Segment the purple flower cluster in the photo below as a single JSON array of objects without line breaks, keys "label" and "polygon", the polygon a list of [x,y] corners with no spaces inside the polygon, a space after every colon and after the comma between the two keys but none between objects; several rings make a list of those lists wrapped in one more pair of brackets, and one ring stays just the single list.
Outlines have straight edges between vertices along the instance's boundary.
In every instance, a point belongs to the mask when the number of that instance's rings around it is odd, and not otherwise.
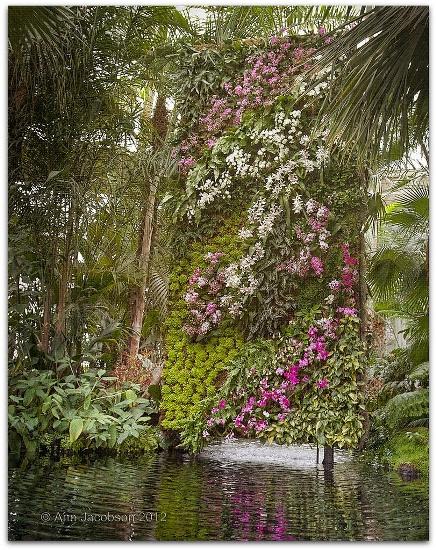
[{"label": "purple flower cluster", "polygon": [[[293,393],[298,385],[307,390],[313,376],[312,372],[326,362],[329,356],[329,352],[327,348],[327,339],[333,340],[337,338],[336,332],[337,324],[336,319],[324,319],[316,325],[310,326],[307,333],[308,342],[305,346],[301,340],[292,339],[294,361],[287,364],[285,368],[277,367],[272,375],[261,379],[254,395],[250,395],[240,406],[238,414],[232,419],[232,428],[244,435],[252,435],[259,434],[267,429],[271,422],[284,422],[292,412],[291,402]],[[223,419],[220,415],[221,410],[228,404],[225,400],[221,400],[211,411],[211,416],[207,421],[207,427],[224,425]],[[329,381],[324,377],[313,383],[315,388],[323,389],[328,387]],[[240,393],[235,397],[239,398],[244,395]]]},{"label": "purple flower cluster", "polygon": [[326,27],[319,27],[318,32],[319,36],[322,37],[325,43],[325,44],[329,44],[333,41],[332,37],[328,36],[327,35],[327,30],[324,28]]},{"label": "purple flower cluster", "polygon": [[[328,285],[330,291],[334,292],[331,307],[326,309],[330,314],[318,319],[308,328],[306,338],[292,338],[288,340],[288,346],[277,357],[279,363],[269,375],[262,378],[252,394],[245,400],[243,390],[238,390],[232,398],[234,406],[237,402],[239,411],[231,420],[232,435],[235,431],[245,436],[259,435],[275,423],[285,422],[292,412],[292,401],[296,391],[325,390],[331,385],[328,377],[318,374],[329,359],[329,346],[338,339],[338,330],[342,316],[356,316],[358,312],[355,306],[354,290],[335,278]],[[359,261],[349,253],[349,247],[346,243],[340,245],[343,255],[344,268],[351,271],[354,285],[357,275],[355,268]],[[224,425],[227,421],[220,414],[228,402],[222,400],[211,410],[211,416],[207,421],[207,427]],[[196,282],[201,274],[198,270],[193,276]],[[252,370],[252,375],[256,376],[256,371]]]},{"label": "purple flower cluster", "polygon": [[307,223],[310,229],[308,232],[303,231],[298,224],[295,228],[296,237],[305,244],[312,243],[317,237],[320,248],[324,250],[328,248],[327,240],[331,233],[326,229],[328,224],[330,213],[328,207],[312,199],[311,199],[306,202],[305,210],[307,215]]},{"label": "purple flower cluster", "polygon": [[183,174],[187,174],[190,170],[196,164],[196,160],[191,156],[186,156],[188,157],[183,157],[179,160],[178,165],[179,171]]},{"label": "purple flower cluster", "polygon": [[270,42],[272,47],[270,51],[248,57],[246,61],[247,67],[240,78],[233,85],[227,81],[223,86],[226,96],[221,98],[214,95],[208,113],[200,119],[200,123],[209,135],[215,135],[230,125],[238,125],[244,112],[249,109],[254,109],[258,107],[271,105],[274,98],[284,93],[289,86],[289,80],[301,69],[295,65],[300,65],[311,57],[315,50],[311,48],[294,47],[288,39],[273,37]]},{"label": "purple flower cluster", "polygon": [[316,50],[315,48],[296,46],[288,36],[271,37],[268,51],[254,54],[246,58],[244,73],[233,82],[227,82],[223,84],[221,96],[212,96],[206,113],[200,117],[197,134],[193,134],[182,142],[179,149],[182,156],[178,166],[182,174],[186,174],[202,153],[205,147],[212,148],[218,138],[226,128],[239,125],[245,111],[271,105],[275,98],[285,93],[289,90],[291,82],[297,74],[309,67],[310,60]]},{"label": "purple flower cluster", "polygon": [[329,330],[329,335],[332,340],[336,339],[336,335],[333,329],[332,323],[327,326],[321,324],[321,329],[312,325],[308,331],[309,344],[303,350],[302,355],[299,359],[290,364],[287,369],[283,372],[283,376],[293,388],[302,382],[307,383],[310,379],[307,374],[300,378],[300,370],[305,369],[310,366],[312,367],[317,363],[323,363],[328,359],[329,353],[327,348],[326,335],[320,332]]},{"label": "purple flower cluster", "polygon": [[337,294],[342,291],[347,294],[351,305],[354,305],[354,293],[353,288],[358,280],[358,272],[356,267],[358,264],[358,259],[354,257],[350,254],[348,243],[342,243],[340,247],[342,251],[344,266],[341,272],[341,279],[339,280],[335,279],[329,282],[329,288],[333,293]]},{"label": "purple flower cluster", "polygon": [[258,394],[255,396],[251,395],[242,406],[239,412],[233,420],[234,428],[247,435],[250,431],[259,433],[265,430],[269,425],[269,419],[273,420],[284,421],[290,412],[291,408],[290,397],[286,395],[289,391],[290,386],[288,382],[284,381],[276,387],[270,384],[267,378],[261,380],[258,389]]},{"label": "purple flower cluster", "polygon": [[[306,202],[305,209],[306,215],[302,222],[308,226],[306,230],[302,228],[301,224],[296,224],[294,229],[297,239],[304,245],[300,250],[298,254],[277,266],[277,271],[285,271],[291,274],[295,274],[301,278],[305,278],[311,273],[317,276],[321,276],[324,271],[324,265],[322,260],[319,256],[313,255],[309,246],[318,238],[319,249],[323,251],[329,248],[327,240],[330,236],[330,232],[327,229],[330,213],[329,209],[325,206],[311,199]],[[297,214],[303,210],[301,201],[293,211]]]},{"label": "purple flower cluster", "polygon": [[351,256],[348,243],[342,243],[341,247],[343,255],[343,260],[345,265],[342,270],[341,277],[341,282],[343,287],[347,289],[352,289],[356,282],[358,277],[358,272],[356,268],[358,264],[358,259],[352,256]]},{"label": "purple flower cluster", "polygon": [[312,269],[317,276],[321,276],[324,270],[323,262],[320,258],[316,256],[312,256],[310,260],[310,264]]},{"label": "purple flower cluster", "polygon": [[184,331],[191,337],[200,336],[204,335],[217,326],[221,320],[223,313],[218,304],[217,297],[219,291],[223,288],[225,281],[225,276],[223,272],[218,270],[220,260],[224,254],[220,252],[211,252],[204,256],[209,265],[202,271],[198,266],[192,274],[188,282],[188,288],[184,298],[185,302],[190,306],[188,322],[183,327]]},{"label": "purple flower cluster", "polygon": [[357,310],[356,308],[348,307],[339,307],[338,309],[337,307],[337,312],[342,314],[346,316],[357,316]]}]

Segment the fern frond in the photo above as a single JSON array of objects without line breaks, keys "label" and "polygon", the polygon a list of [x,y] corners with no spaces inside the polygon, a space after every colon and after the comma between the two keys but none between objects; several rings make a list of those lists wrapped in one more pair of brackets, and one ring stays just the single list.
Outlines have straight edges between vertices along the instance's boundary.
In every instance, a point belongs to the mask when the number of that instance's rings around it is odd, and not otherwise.
[{"label": "fern frond", "polygon": [[403,426],[409,422],[424,418],[428,418],[429,412],[429,389],[419,389],[417,390],[403,393],[395,396],[389,400],[381,411],[388,425],[392,428]]},{"label": "fern frond", "polygon": [[428,380],[429,376],[429,362],[427,361],[420,364],[412,370],[408,377],[412,380]]},{"label": "fern frond", "polygon": [[416,256],[396,247],[381,247],[372,257],[369,262],[367,278],[370,290],[374,299],[378,301],[388,301],[393,298],[404,283],[412,280],[415,278],[419,268],[416,262]]}]

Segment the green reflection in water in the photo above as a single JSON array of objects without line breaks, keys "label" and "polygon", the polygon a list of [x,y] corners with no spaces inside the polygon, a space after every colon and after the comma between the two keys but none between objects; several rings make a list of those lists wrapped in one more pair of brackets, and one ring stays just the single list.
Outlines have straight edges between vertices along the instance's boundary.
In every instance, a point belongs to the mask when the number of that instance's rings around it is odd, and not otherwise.
[{"label": "green reflection in water", "polygon": [[[315,467],[302,470],[293,470],[282,466],[262,464],[233,464],[168,456],[163,454],[134,460],[109,458],[92,461],[60,461],[40,460],[24,467],[11,467],[9,491],[10,539],[17,540],[310,540],[428,540],[428,485],[425,481],[403,482],[394,474],[387,474],[350,462],[336,465],[333,476]],[[121,516],[110,521],[82,521],[85,513],[89,516],[111,514]],[[56,518],[57,511],[75,517],[63,522]],[[43,520],[40,515],[46,511],[50,514],[50,520]]]}]

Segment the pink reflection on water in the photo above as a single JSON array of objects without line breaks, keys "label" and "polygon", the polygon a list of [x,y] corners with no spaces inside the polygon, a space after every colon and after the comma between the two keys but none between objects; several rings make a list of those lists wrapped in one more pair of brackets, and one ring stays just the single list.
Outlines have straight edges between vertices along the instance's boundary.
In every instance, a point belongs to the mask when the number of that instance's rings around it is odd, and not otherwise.
[{"label": "pink reflection on water", "polygon": [[280,491],[275,490],[273,495],[269,495],[276,504],[276,508],[271,515],[271,511],[267,512],[267,506],[264,493],[256,491],[256,486],[250,491],[246,489],[240,489],[235,493],[230,496],[230,514],[232,526],[239,533],[242,540],[265,540],[284,541],[297,540],[294,536],[288,533],[290,527],[287,520],[284,506],[282,503],[285,497]]}]

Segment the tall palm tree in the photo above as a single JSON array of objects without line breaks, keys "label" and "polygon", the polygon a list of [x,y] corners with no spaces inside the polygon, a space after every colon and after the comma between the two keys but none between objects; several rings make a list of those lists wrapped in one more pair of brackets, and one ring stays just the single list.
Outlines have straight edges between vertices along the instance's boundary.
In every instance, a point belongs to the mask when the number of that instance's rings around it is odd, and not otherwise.
[{"label": "tall palm tree", "polygon": [[141,218],[136,256],[139,270],[141,274],[140,281],[131,288],[129,302],[129,324],[131,332],[127,345],[127,356],[134,359],[139,351],[146,301],[147,284],[149,280],[152,255],[152,241],[155,228],[157,200],[158,192],[162,186],[165,179],[169,177],[175,168],[175,161],[171,156],[171,150],[166,140],[167,136],[169,123],[165,97],[158,94],[151,122],[152,138],[152,145],[147,154],[149,160],[144,163],[144,175],[147,181],[148,193],[142,207]]},{"label": "tall palm tree", "polygon": [[[40,281],[42,300],[40,345],[43,352],[48,352],[52,324],[59,342],[68,338],[68,318],[80,240],[84,237],[83,228],[86,196],[111,155],[134,141],[134,121],[140,101],[140,91],[149,75],[141,61],[147,48],[174,33],[189,30],[189,24],[176,8],[139,6],[135,7],[75,7],[71,8],[11,7],[9,11],[9,70],[10,190],[10,214],[18,216],[21,224],[32,226],[34,234],[41,237],[40,261],[45,265],[44,275]],[[40,204],[43,196],[46,203],[39,206],[39,222],[35,210],[35,204]]]}]

